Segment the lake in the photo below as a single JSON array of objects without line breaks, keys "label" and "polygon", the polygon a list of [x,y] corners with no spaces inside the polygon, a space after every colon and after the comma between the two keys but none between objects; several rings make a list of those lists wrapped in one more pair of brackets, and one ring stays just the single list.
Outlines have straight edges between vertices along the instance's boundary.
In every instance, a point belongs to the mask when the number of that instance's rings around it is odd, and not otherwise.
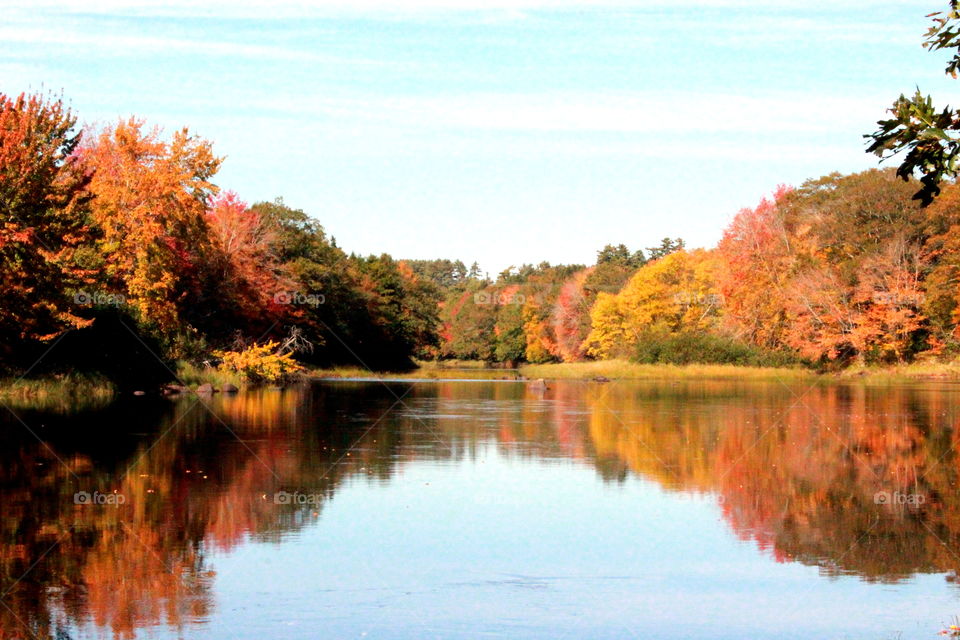
[{"label": "lake", "polygon": [[960,493],[960,387],[946,383],[886,386],[732,381],[557,382],[540,391],[518,381],[368,381],[320,381],[285,390],[264,389],[206,398],[123,397],[105,407],[82,403],[4,409],[0,434],[0,638],[189,638],[206,639],[421,638],[856,639],[933,638],[960,613]]}]

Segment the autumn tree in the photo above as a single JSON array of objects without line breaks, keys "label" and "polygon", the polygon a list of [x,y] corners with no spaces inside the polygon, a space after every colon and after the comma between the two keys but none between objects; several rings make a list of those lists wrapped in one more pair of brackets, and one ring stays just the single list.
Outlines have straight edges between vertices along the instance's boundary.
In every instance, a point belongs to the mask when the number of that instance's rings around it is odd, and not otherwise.
[{"label": "autumn tree", "polygon": [[600,294],[591,315],[592,329],[587,339],[587,352],[594,357],[606,358],[631,355],[645,335],[671,335],[682,331],[707,332],[717,327],[722,308],[722,301],[718,294],[716,283],[716,258],[712,252],[700,249],[690,252],[680,250],[647,264],[634,275],[618,295]]},{"label": "autumn tree", "polygon": [[[526,359],[528,346],[524,323],[524,314],[525,304],[508,291],[505,294],[504,304],[499,305],[494,330],[496,338],[494,353],[496,361],[516,363]],[[520,288],[514,285],[514,289]]]},{"label": "autumn tree", "polygon": [[202,280],[199,284],[208,313],[208,318],[199,318],[192,309],[185,312],[197,324],[208,330],[217,329],[229,335],[234,330],[255,331],[261,337],[279,324],[283,317],[294,315],[286,297],[297,285],[288,277],[277,257],[275,247],[277,230],[275,221],[248,206],[231,190],[214,197],[207,211],[206,221],[209,232],[209,246],[203,257]]},{"label": "autumn tree", "polygon": [[607,245],[598,252],[596,265],[572,274],[561,286],[551,314],[551,329],[555,339],[555,353],[565,362],[580,360],[587,355],[586,339],[591,329],[591,310],[601,293],[616,295],[629,278],[648,261],[641,250],[632,252],[623,244]]},{"label": "autumn tree", "polygon": [[798,265],[786,288],[787,329],[785,343],[808,357],[842,361],[854,358],[867,361],[909,359],[915,352],[925,347],[922,281],[929,269],[929,254],[924,248],[930,229],[930,218],[912,197],[912,186],[897,180],[893,171],[872,170],[849,175],[832,174],[806,183],[783,199],[780,205],[786,224],[792,235],[792,250]]},{"label": "autumn tree", "polygon": [[395,260],[387,254],[352,259],[360,276],[360,287],[368,297],[368,308],[383,344],[383,355],[391,354],[389,360],[398,364],[409,364],[410,355],[427,355],[427,350],[436,345],[437,309],[438,299],[435,288],[420,280],[409,266]]},{"label": "autumn tree", "polygon": [[452,295],[445,302],[441,313],[443,342],[441,348],[441,355],[448,358],[469,359],[492,361],[496,359],[496,339],[495,328],[497,321],[497,303],[499,299],[491,289],[488,282],[476,281],[462,293]]},{"label": "autumn tree", "polygon": [[295,324],[315,347],[312,353],[300,356],[317,365],[347,364],[377,368],[402,368],[411,366],[411,356],[436,357],[438,348],[439,304],[443,296],[433,281],[419,275],[411,265],[387,255],[361,257],[345,254],[328,235],[321,224],[302,210],[293,208],[279,200],[254,204],[249,210],[258,216],[268,232],[269,255],[275,266],[288,281],[290,289],[283,299],[287,314],[281,321]]},{"label": "autumn tree", "polygon": [[721,262],[718,281],[725,301],[724,328],[730,333],[765,349],[789,348],[811,359],[844,363],[850,360],[904,360],[927,347],[923,284],[935,254],[927,244],[933,232],[941,233],[947,226],[911,199],[913,188],[897,179],[893,171],[872,170],[850,175],[833,174],[808,181],[795,190],[780,187],[772,199],[762,201],[758,207],[741,211],[728,227],[717,249]]},{"label": "autumn tree", "polygon": [[551,329],[555,337],[557,355],[565,362],[579,361],[585,354],[584,341],[589,333],[590,323],[590,308],[595,298],[586,288],[585,283],[596,268],[589,268],[575,273],[562,284],[552,310],[550,320]]},{"label": "autumn tree", "polygon": [[101,234],[99,244],[106,283],[121,292],[142,322],[162,334],[172,333],[178,328],[181,308],[190,300],[199,255],[208,241],[206,211],[211,198],[219,189],[211,182],[222,161],[215,156],[210,143],[189,133],[187,129],[178,130],[169,142],[162,139],[159,129],[145,130],[143,120],[130,118],[104,130],[83,149],[83,156],[97,169],[89,187],[95,196],[92,206],[93,218]]},{"label": "autumn tree", "polygon": [[76,151],[82,136],[76,129],[76,118],[59,98],[22,94],[15,98],[0,93],[0,281],[4,294],[4,303],[0,307],[0,349],[11,350],[18,341],[49,339],[70,328],[87,325],[72,297],[73,293],[91,274],[84,268],[78,254],[92,236],[87,215],[89,171]]},{"label": "autumn tree", "polygon": [[781,185],[770,199],[763,199],[757,207],[742,209],[726,229],[718,246],[718,290],[725,303],[723,323],[727,332],[751,343],[766,348],[776,348],[781,345],[786,324],[786,312],[784,305],[787,283],[795,268],[796,258],[791,235],[786,226],[781,203],[790,190]]},{"label": "autumn tree", "polygon": [[565,330],[557,321],[563,314],[557,308],[564,291],[564,284],[584,269],[584,265],[560,265],[552,266],[548,263],[542,263],[535,269],[530,271],[519,292],[523,297],[523,311],[524,329],[527,345],[525,356],[526,361],[537,363],[561,360],[563,356],[563,350],[559,343],[560,336],[556,329]]},{"label": "autumn tree", "polygon": [[948,344],[954,348],[960,343],[958,328],[960,324],[960,186],[954,184],[945,187],[942,193],[926,210],[930,232],[923,248],[932,265],[923,282],[923,312],[929,319],[933,333],[932,339],[939,345]]}]

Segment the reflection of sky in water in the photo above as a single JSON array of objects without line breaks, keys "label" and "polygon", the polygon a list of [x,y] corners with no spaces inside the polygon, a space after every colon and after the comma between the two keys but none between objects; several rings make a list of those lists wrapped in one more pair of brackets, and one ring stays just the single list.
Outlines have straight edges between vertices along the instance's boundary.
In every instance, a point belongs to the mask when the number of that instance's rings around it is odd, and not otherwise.
[{"label": "reflection of sky in water", "polygon": [[940,575],[924,575],[896,584],[869,584],[854,576],[823,578],[816,567],[776,562],[753,542],[739,541],[722,518],[714,497],[665,491],[656,484],[631,477],[621,484],[604,483],[588,465],[575,462],[505,458],[487,444],[476,458],[457,462],[406,461],[388,483],[356,477],[340,487],[314,525],[289,534],[281,543],[249,544],[213,558],[216,578],[216,608],[209,623],[190,636],[217,638],[478,638],[844,638],[931,638],[947,614],[958,609],[956,595]]},{"label": "reflection of sky in water", "polygon": [[[556,383],[545,393],[517,383],[364,383],[341,382],[212,398],[216,419],[187,400],[149,404],[133,398],[88,414],[25,414],[27,420],[45,425],[43,446],[21,430],[0,430],[0,524],[0,593],[14,576],[26,575],[0,607],[0,640],[23,618],[41,638],[320,638],[866,638],[931,638],[960,608],[957,590],[945,579],[960,563],[959,456],[960,397],[949,387],[827,385],[793,389],[774,382]],[[118,488],[130,499],[123,509],[77,508],[71,497],[78,486]],[[874,504],[875,492],[918,491],[929,500],[920,510]],[[274,504],[271,494],[280,490],[325,496],[316,509]],[[77,434],[114,433],[115,450]],[[53,458],[50,451],[75,465],[77,478]],[[70,636],[54,633],[65,624]]]}]

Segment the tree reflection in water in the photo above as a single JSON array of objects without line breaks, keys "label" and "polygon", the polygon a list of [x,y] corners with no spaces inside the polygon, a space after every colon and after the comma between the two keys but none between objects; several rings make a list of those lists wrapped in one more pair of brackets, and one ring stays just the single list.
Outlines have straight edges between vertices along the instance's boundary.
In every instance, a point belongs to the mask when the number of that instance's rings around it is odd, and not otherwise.
[{"label": "tree reflection in water", "polygon": [[[408,383],[321,383],[282,392],[267,390],[213,398],[209,410],[197,397],[172,401],[131,397],[99,410],[18,413],[42,443],[10,415],[0,427],[0,594],[0,628],[7,637],[65,638],[66,630],[100,629],[120,638],[134,638],[139,630],[161,624],[178,630],[210,617],[216,578],[208,561],[211,550],[229,550],[248,541],[275,541],[318,520],[323,504],[276,504],[273,496],[280,489],[330,497],[349,478],[388,483],[397,470],[418,460],[471,460],[493,445],[504,458],[576,460],[593,466],[606,482],[617,483],[631,474],[653,480],[669,491],[715,496],[725,519],[742,540],[751,540],[779,562],[795,561],[817,566],[824,575],[854,574],[870,581],[898,581],[920,572],[945,573],[952,581],[960,564],[960,499],[957,488],[960,407],[949,387],[882,387],[823,385],[810,388],[723,381],[674,383],[558,383],[542,394],[515,383],[441,382],[414,385],[401,404],[394,404]],[[74,504],[76,491],[123,495],[122,505]]]}]

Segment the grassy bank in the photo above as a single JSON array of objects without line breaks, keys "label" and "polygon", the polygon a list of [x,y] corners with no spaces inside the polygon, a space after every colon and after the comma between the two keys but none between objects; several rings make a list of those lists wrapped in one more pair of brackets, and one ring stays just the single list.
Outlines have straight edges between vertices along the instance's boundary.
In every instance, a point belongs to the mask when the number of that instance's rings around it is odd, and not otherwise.
[{"label": "grassy bank", "polygon": [[612,379],[695,379],[699,378],[761,380],[798,380],[818,378],[825,381],[889,383],[944,380],[949,381],[960,381],[960,362],[921,362],[892,366],[855,366],[836,372],[824,373],[801,367],[784,368],[702,364],[680,365],[658,364],[640,364],[622,360],[610,360],[573,363],[564,363],[520,366],[519,371],[523,377],[531,379],[590,379],[600,376]]},{"label": "grassy bank", "polygon": [[524,377],[532,379],[590,379],[602,376],[611,379],[654,379],[658,378],[681,379],[712,378],[764,380],[791,380],[811,378],[817,376],[815,372],[802,368],[774,368],[703,364],[679,365],[657,364],[639,364],[623,360],[606,360],[572,363],[545,364],[520,366],[519,371]]},{"label": "grassy bank", "polygon": [[478,361],[436,362],[419,362],[419,368],[408,372],[395,373],[374,372],[358,367],[341,367],[329,369],[319,369],[311,371],[311,377],[324,378],[367,378],[442,379],[591,379],[602,376],[610,379],[709,378],[785,380],[810,378],[818,375],[814,371],[801,368],[770,368],[727,365],[692,365],[638,364],[623,360],[591,361],[590,362],[523,365],[516,369],[492,368]]},{"label": "grassy bank", "polygon": [[950,380],[960,381],[960,362],[921,362],[892,366],[855,366],[837,372],[823,373],[801,367],[791,368],[753,367],[733,365],[697,365],[638,364],[623,360],[610,360],[575,363],[567,363],[521,366],[519,371],[525,378],[564,379],[589,379],[599,376],[615,379],[649,379],[658,378],[681,379],[711,378],[718,379],[773,380],[797,380],[817,378],[825,381],[893,383],[917,381]]},{"label": "grassy bank", "polygon": [[219,389],[229,383],[239,388],[245,383],[243,376],[238,373],[207,366],[197,366],[180,360],[176,366],[176,376],[181,383],[192,388],[202,384],[210,384]]},{"label": "grassy bank", "polygon": [[310,371],[308,375],[313,378],[366,378],[389,379],[454,379],[477,380],[516,379],[521,375],[517,369],[497,368],[486,367],[483,362],[470,361],[466,366],[453,367],[446,363],[441,366],[434,362],[426,362],[418,363],[418,368],[409,371],[399,372],[375,372],[359,367],[338,367],[326,369],[315,369]]},{"label": "grassy bank", "polygon": [[857,366],[848,368],[833,375],[842,380],[863,380],[889,383],[929,380],[951,380],[960,381],[960,362],[934,362],[930,361],[883,367],[869,367]]},{"label": "grassy bank", "polygon": [[[601,377],[615,380],[670,379],[680,380],[710,379],[786,381],[818,380],[824,382],[859,382],[885,384],[930,381],[960,381],[960,361],[947,363],[923,362],[887,367],[852,367],[836,373],[822,374],[806,368],[771,368],[728,365],[696,365],[640,364],[622,360],[609,360],[572,363],[521,365],[518,369],[494,368],[482,362],[470,361],[418,362],[418,369],[404,372],[372,372],[359,366],[309,370],[308,378],[446,379],[485,380],[545,379],[550,380],[588,380]],[[29,379],[0,378],[0,401],[12,408],[60,411],[103,406],[114,397],[116,390],[108,379],[98,376],[73,374]],[[219,389],[228,383],[241,387],[244,383],[241,375],[209,367],[199,367],[180,362],[176,369],[177,377],[185,384],[194,388],[200,384],[209,383]]]},{"label": "grassy bank", "polygon": [[0,379],[0,401],[14,409],[32,409],[54,411],[93,408],[105,405],[114,397],[115,386],[107,379],[97,376],[89,375],[69,374],[65,375],[34,378],[12,378]]}]

